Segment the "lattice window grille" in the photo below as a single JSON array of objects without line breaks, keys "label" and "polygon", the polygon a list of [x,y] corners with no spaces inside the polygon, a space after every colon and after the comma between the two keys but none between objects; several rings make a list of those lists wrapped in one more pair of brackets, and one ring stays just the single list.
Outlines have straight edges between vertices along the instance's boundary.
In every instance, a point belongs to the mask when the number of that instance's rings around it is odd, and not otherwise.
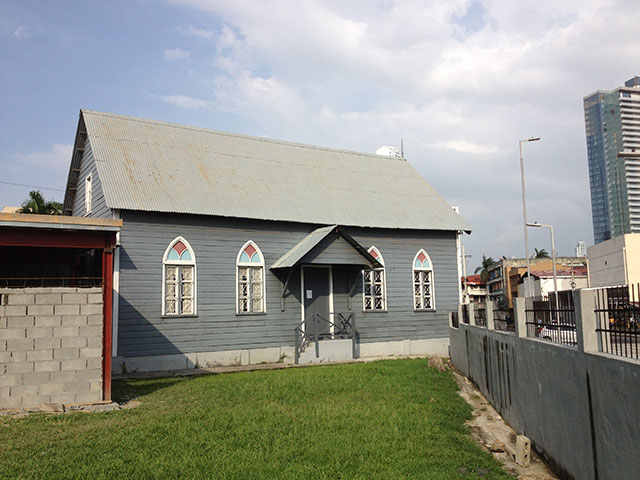
[{"label": "lattice window grille", "polygon": [[165,284],[165,314],[170,315],[189,315],[194,313],[194,299],[193,266],[179,265],[166,265]]},{"label": "lattice window grille", "polygon": [[376,269],[372,270],[364,270],[363,275],[364,283],[363,288],[364,306],[364,310],[368,310],[372,311],[385,309],[385,287],[384,282],[385,274],[384,269]]},{"label": "lattice window grille", "polygon": [[415,309],[419,310],[424,309],[432,309],[432,290],[431,271],[416,271],[414,274],[414,289]]}]

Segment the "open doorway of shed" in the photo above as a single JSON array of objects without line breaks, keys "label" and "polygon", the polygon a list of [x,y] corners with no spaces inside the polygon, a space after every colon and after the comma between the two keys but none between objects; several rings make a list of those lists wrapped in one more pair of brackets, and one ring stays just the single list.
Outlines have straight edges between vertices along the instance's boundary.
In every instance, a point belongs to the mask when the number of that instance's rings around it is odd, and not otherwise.
[{"label": "open doorway of shed", "polygon": [[102,252],[98,249],[82,248],[0,246],[0,287],[16,288],[35,287],[93,287],[102,285]]}]

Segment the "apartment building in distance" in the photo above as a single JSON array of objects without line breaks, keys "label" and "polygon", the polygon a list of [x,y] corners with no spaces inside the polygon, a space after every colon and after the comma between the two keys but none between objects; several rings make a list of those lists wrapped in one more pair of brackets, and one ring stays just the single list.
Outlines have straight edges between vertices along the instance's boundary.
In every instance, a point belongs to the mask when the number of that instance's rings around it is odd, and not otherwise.
[{"label": "apartment building in distance", "polygon": [[[503,258],[488,269],[487,291],[489,298],[501,306],[513,308],[513,298],[518,296],[518,285],[527,272],[526,258]],[[581,269],[586,269],[587,262],[586,257],[556,257],[556,270],[569,271],[570,276],[572,268],[578,271]],[[530,267],[533,278],[537,272],[551,271],[553,268],[553,263],[551,258],[530,258]]]},{"label": "apartment building in distance", "polygon": [[626,233],[640,233],[640,76],[634,76],[622,86],[610,91],[597,91],[584,97],[585,124],[590,182],[594,243],[598,243]]}]

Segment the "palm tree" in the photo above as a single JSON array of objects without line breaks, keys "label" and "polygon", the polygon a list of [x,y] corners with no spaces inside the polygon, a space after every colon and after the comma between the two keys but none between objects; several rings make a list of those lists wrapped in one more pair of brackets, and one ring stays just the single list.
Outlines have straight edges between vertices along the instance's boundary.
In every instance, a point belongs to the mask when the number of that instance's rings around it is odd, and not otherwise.
[{"label": "palm tree", "polygon": [[544,248],[539,250],[536,248],[534,248],[535,252],[534,258],[550,258],[549,254],[548,253]]},{"label": "palm tree", "polygon": [[486,282],[488,278],[488,271],[491,266],[497,262],[491,257],[486,257],[484,253],[482,256],[482,261],[481,266],[477,267],[474,273],[477,274],[480,272],[481,279]]},{"label": "palm tree", "polygon": [[54,201],[46,201],[40,191],[31,191],[29,194],[29,199],[24,201],[18,213],[51,215],[62,215],[62,204]]}]

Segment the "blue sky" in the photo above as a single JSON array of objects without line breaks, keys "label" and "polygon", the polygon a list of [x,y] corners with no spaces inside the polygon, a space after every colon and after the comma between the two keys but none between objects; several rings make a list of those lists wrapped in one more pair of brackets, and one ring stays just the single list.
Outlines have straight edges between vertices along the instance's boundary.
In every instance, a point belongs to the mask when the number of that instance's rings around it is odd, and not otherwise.
[{"label": "blue sky", "polygon": [[[470,268],[479,264],[483,252],[494,257],[524,255],[517,140],[539,135],[543,140],[525,146],[529,219],[554,225],[558,254],[569,255],[578,240],[592,241],[582,97],[598,89],[613,89],[640,72],[632,60],[640,57],[637,29],[640,15],[632,0],[608,0],[514,2],[510,0],[390,1],[289,0],[228,2],[211,0],[7,1],[0,3],[0,106],[0,156],[0,181],[40,186],[47,198],[62,199],[80,107],[247,134],[374,153],[379,145],[399,145],[402,136],[407,159],[475,228],[465,242],[472,256]],[[0,183],[0,205],[20,205],[31,188]],[[531,232],[531,247],[550,249],[546,230]]]}]

